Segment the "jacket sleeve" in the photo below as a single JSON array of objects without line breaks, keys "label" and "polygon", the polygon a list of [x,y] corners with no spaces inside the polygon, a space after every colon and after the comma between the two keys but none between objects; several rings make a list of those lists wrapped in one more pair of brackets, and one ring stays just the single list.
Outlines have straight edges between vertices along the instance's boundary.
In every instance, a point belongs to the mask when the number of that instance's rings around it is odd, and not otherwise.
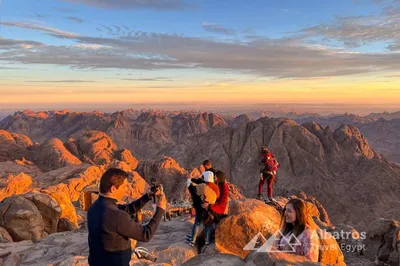
[{"label": "jacket sleeve", "polygon": [[192,182],[196,184],[200,184],[205,183],[204,179],[200,178],[192,178],[191,181]]},{"label": "jacket sleeve", "polygon": [[131,216],[135,215],[138,211],[142,209],[143,207],[151,198],[148,197],[147,193],[140,198],[139,199],[128,204],[118,204],[118,207],[119,209],[124,211]]},{"label": "jacket sleeve", "polygon": [[228,203],[229,193],[229,188],[227,184],[225,183],[222,190],[219,192],[221,193],[220,196],[215,204],[211,205],[211,210],[217,214],[224,214]]},{"label": "jacket sleeve", "polygon": [[143,226],[139,223],[138,223],[131,219],[127,213],[122,211],[118,212],[117,217],[117,232],[121,235],[138,241],[145,242],[149,242],[154,235],[159,225],[161,220],[164,213],[164,210],[158,207],[155,214],[148,224]]}]

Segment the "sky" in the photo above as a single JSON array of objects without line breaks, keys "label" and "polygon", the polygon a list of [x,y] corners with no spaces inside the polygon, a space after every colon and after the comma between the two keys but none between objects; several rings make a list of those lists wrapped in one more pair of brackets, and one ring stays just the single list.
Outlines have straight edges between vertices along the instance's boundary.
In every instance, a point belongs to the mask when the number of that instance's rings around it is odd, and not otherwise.
[{"label": "sky", "polygon": [[150,104],[163,105],[179,104],[248,106],[265,103],[320,104],[375,106],[390,110],[400,109],[400,0],[339,0],[331,1],[309,0],[221,0],[217,1],[157,0],[0,0],[0,108],[30,108],[34,106],[79,107],[85,106]]}]

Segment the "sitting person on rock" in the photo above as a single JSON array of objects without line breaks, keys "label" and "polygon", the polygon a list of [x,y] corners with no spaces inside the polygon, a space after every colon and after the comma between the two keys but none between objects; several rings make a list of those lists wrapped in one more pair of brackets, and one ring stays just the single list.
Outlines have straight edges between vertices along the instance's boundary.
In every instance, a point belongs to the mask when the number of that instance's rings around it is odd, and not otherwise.
[{"label": "sitting person on rock", "polygon": [[289,200],[285,207],[285,210],[283,218],[282,226],[276,241],[274,243],[274,247],[283,252],[294,253],[298,255],[304,256],[314,262],[318,262],[320,242],[317,232],[315,230],[311,229],[307,222],[312,217],[308,217],[306,204],[303,200],[296,198]]},{"label": "sitting person on rock", "polygon": [[210,171],[204,171],[203,176],[206,183],[196,185],[192,183],[190,178],[187,182],[189,191],[192,197],[193,203],[196,213],[191,236],[187,235],[187,240],[191,246],[194,246],[198,234],[203,220],[207,214],[206,210],[202,206],[203,202],[204,203],[214,204],[219,197],[219,190],[218,186],[214,182],[214,174]]},{"label": "sitting person on rock", "polygon": [[208,223],[205,227],[205,246],[209,245],[211,242],[211,236],[214,223],[218,223],[222,218],[226,217],[228,213],[229,191],[229,187],[226,181],[226,177],[224,172],[217,170],[215,177],[220,193],[220,195],[215,204],[203,203],[202,207],[208,211],[213,216],[213,221]]}]

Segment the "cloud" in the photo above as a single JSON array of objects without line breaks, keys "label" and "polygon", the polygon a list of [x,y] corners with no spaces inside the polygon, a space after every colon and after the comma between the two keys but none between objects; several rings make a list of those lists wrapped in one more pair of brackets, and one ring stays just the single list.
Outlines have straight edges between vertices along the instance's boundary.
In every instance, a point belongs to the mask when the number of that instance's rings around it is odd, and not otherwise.
[{"label": "cloud", "polygon": [[29,47],[38,46],[42,45],[42,43],[34,41],[27,41],[17,40],[5,39],[0,37],[0,48],[4,49],[20,47],[24,48],[25,47]]},{"label": "cloud", "polygon": [[50,15],[40,14],[36,14],[32,17],[41,18],[50,17]]},{"label": "cloud", "polygon": [[60,37],[64,37],[71,38],[78,36],[77,35],[72,33],[67,32],[53,28],[47,27],[42,25],[29,23],[19,22],[14,22],[0,21],[0,25],[14,27],[36,30],[49,34]]},{"label": "cloud", "polygon": [[162,82],[167,81],[174,81],[174,80],[169,78],[163,77],[156,77],[152,78],[125,78],[120,80],[135,81],[164,81]]},{"label": "cloud", "polygon": [[84,24],[84,20],[78,17],[73,16],[69,16],[65,18],[74,22],[82,24],[83,22]]},{"label": "cloud", "polygon": [[111,0],[113,1],[107,0],[64,0],[71,2],[80,3],[97,7],[109,9],[145,9],[168,10],[176,10],[183,9],[189,7],[183,0]]},{"label": "cloud", "polygon": [[391,51],[400,50],[400,7],[389,6],[384,8],[380,15],[360,16],[338,17],[331,23],[320,24],[315,26],[304,28],[300,31],[307,37],[322,37],[328,40],[334,40],[342,42],[346,47],[357,47],[374,42],[387,42],[392,43],[386,47]]},{"label": "cloud", "polygon": [[[62,65],[84,70],[109,69],[141,69],[145,70],[162,69],[216,69],[256,76],[278,78],[297,78],[328,77],[349,75],[385,71],[400,71],[400,53],[358,53],[348,52],[343,49],[333,48],[327,46],[306,43],[303,38],[292,38],[270,39],[261,37],[243,42],[220,42],[216,40],[170,34],[163,34],[135,31],[129,36],[121,36],[117,38],[82,36],[72,33],[65,34],[65,32],[57,29],[50,29],[42,25],[19,25],[40,30],[46,33],[51,32],[58,38],[71,40],[78,44],[70,46],[60,46],[42,45],[34,49],[21,51],[21,47],[0,52],[0,60],[28,64],[43,64]],[[0,39],[0,43],[18,44],[22,41]]]},{"label": "cloud", "polygon": [[103,25],[101,26],[105,29],[106,29],[109,34],[113,33],[113,29],[107,26]]},{"label": "cloud", "polygon": [[400,74],[390,74],[392,75],[387,75],[383,77],[396,78],[400,78]]},{"label": "cloud", "polygon": [[39,81],[25,81],[23,82],[30,83],[90,83],[95,82],[97,81],[81,80],[43,80]]},{"label": "cloud", "polygon": [[91,44],[76,44],[72,46],[72,47],[80,49],[89,49],[94,50],[105,49],[109,49],[112,48],[108,46],[93,44],[95,45]]},{"label": "cloud", "polygon": [[236,31],[232,29],[226,28],[220,25],[213,23],[204,22],[202,25],[203,29],[209,32],[210,32],[227,35],[232,35],[236,34]]},{"label": "cloud", "polygon": [[116,25],[112,25],[116,30],[117,34],[118,33],[122,30],[121,29],[120,27]]},{"label": "cloud", "polygon": [[25,70],[29,68],[22,68],[10,67],[6,67],[0,66],[0,69],[3,70]]},{"label": "cloud", "polygon": [[55,7],[52,9],[59,11],[59,12],[68,13],[73,13],[74,11],[74,9],[61,7]]}]

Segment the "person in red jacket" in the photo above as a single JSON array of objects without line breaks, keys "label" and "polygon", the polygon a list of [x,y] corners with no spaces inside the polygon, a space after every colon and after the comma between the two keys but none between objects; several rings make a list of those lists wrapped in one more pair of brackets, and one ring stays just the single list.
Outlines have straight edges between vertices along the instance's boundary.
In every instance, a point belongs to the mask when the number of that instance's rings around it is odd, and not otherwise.
[{"label": "person in red jacket", "polygon": [[193,226],[191,235],[186,235],[186,241],[192,246],[194,246],[196,241],[197,236],[200,231],[200,228],[203,221],[207,216],[207,210],[202,207],[202,204],[207,203],[214,204],[220,196],[219,188],[214,182],[214,174],[210,171],[206,171],[202,173],[205,183],[197,184],[199,185],[194,184],[190,178],[187,181],[188,189],[192,197],[193,203],[196,211],[195,220]]},{"label": "person in red jacket", "polygon": [[[224,172],[217,170],[215,175],[216,179],[216,183],[218,184],[220,195],[215,204],[208,204],[206,203],[202,204],[202,207],[210,212],[214,217],[214,223],[218,223],[221,219],[227,216],[228,211],[229,193],[229,187],[226,181],[226,177]],[[205,225],[205,245],[208,246],[211,242],[211,236],[213,227],[213,223]]]},{"label": "person in red jacket", "polygon": [[269,149],[263,146],[262,148],[261,155],[261,162],[260,162],[263,167],[261,171],[259,184],[258,189],[258,193],[257,198],[259,199],[263,199],[262,195],[263,191],[263,187],[266,180],[267,181],[267,185],[268,197],[269,201],[273,202],[275,200],[272,198],[273,194],[273,186],[275,182],[276,178],[277,171],[279,166],[279,164],[272,153],[271,153]]}]

